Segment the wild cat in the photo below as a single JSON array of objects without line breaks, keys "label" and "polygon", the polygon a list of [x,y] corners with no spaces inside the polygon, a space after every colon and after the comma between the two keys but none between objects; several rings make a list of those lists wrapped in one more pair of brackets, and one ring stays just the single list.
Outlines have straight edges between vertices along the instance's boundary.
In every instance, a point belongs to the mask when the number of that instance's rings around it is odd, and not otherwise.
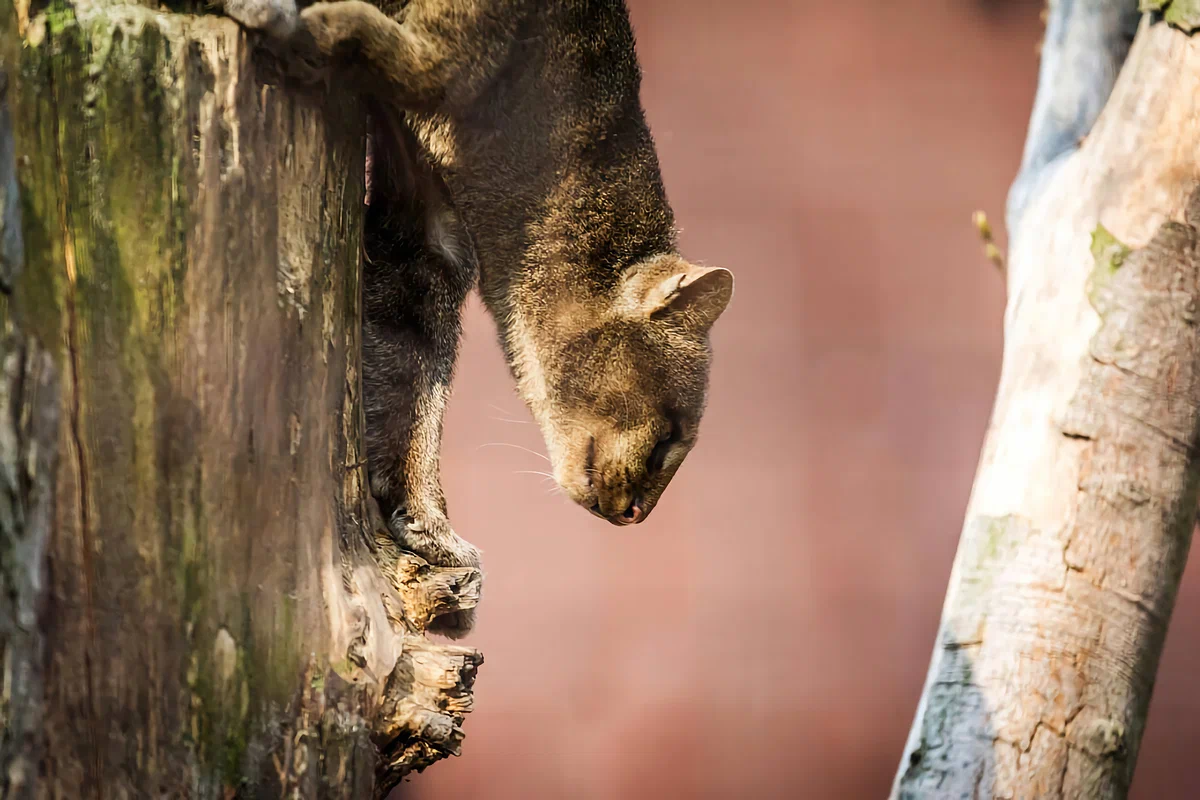
[{"label": "wild cat", "polygon": [[[711,353],[709,331],[731,300],[734,279],[727,269],[694,265],[678,254],[673,216],[640,100],[640,70],[627,8],[621,0],[423,0],[395,1],[387,11],[357,0],[314,4],[298,12],[293,0],[227,0],[225,10],[248,27],[261,28],[327,70],[331,83],[361,96],[373,119],[364,277],[364,382],[370,485],[399,541],[435,565],[478,566],[478,551],[454,532],[448,521],[438,462],[442,421],[456,357],[463,301],[475,284],[499,329],[502,348],[522,396],[542,430],[557,484],[574,501],[616,525],[645,521],[694,444],[706,400]],[[439,624],[451,636],[467,632],[473,620],[462,613]]]}]

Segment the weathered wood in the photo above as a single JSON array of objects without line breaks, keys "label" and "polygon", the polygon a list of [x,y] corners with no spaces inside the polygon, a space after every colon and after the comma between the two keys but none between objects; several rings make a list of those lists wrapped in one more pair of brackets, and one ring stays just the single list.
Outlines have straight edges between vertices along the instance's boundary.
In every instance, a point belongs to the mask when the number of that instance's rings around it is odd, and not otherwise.
[{"label": "weathered wood", "polygon": [[[434,569],[392,545],[366,497],[359,400],[359,263],[364,155],[361,112],[347,98],[301,95],[272,85],[246,34],[226,18],[165,13],[134,5],[55,4],[44,10],[19,0],[3,13],[26,263],[0,306],[13,337],[3,350],[4,383],[0,390],[0,588],[12,587],[17,625],[0,625],[5,664],[28,665],[6,705],[0,759],[43,774],[25,787],[32,796],[361,797],[384,793],[405,774],[458,750],[479,653],[428,642],[422,632],[433,615],[478,602],[478,571]],[[38,570],[49,570],[43,608],[31,627],[26,607],[35,601]],[[57,456],[53,488],[28,476],[51,456]],[[39,731],[23,757],[10,743],[27,731]],[[40,413],[22,412],[36,387]],[[50,435],[56,446],[27,453]]]},{"label": "weathered wood", "polygon": [[[1161,22],[1145,20],[1100,117],[1084,142],[1050,154],[1018,183],[1012,209],[1004,361],[992,420],[975,480],[925,690],[892,792],[900,798],[1124,798],[1131,783],[1158,663],[1195,523],[1200,457],[1200,250],[1200,42]],[[1070,94],[1097,95],[1091,81],[1112,80],[1082,68],[1110,57],[1104,49],[1074,62],[1080,86],[1059,83],[1039,88],[1060,94],[1043,102],[1046,125],[1071,123]],[[1112,0],[1053,3],[1052,14],[1092,6],[1097,13],[1126,13]],[[1113,15],[1095,30],[1116,31]]]},{"label": "weathered wood", "polygon": [[53,485],[59,417],[57,376],[51,359],[34,341],[23,341],[10,331],[0,343],[0,662],[3,666],[3,692],[0,696],[0,718],[6,721],[0,736],[0,794],[6,797],[27,797],[34,788],[43,751],[44,691],[42,664],[45,652],[45,636],[38,623],[45,608],[47,580],[45,554],[49,539],[53,512]]}]

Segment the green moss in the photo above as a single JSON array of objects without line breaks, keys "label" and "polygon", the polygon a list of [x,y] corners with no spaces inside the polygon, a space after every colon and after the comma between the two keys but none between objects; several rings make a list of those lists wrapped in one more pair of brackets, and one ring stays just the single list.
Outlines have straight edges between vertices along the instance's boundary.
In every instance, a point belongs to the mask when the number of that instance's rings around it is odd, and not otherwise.
[{"label": "green moss", "polygon": [[1110,275],[1122,266],[1131,250],[1120,241],[1102,225],[1097,225],[1091,236],[1091,252],[1099,267],[1103,267]]},{"label": "green moss", "polygon": [[1003,517],[984,517],[979,520],[982,528],[982,536],[978,552],[980,563],[993,561],[1001,550],[1001,544],[1006,537],[1011,516]]},{"label": "green moss", "polygon": [[273,697],[289,697],[295,685],[297,666],[303,664],[297,621],[298,602],[294,595],[283,595],[275,605],[276,614],[273,635],[270,644],[271,651],[267,660],[271,671],[267,677],[266,686]]},{"label": "green moss", "polygon": [[236,786],[242,780],[245,755],[253,725],[249,711],[247,656],[244,648],[232,640],[234,661],[232,671],[224,661],[230,654],[218,652],[217,643],[223,629],[214,629],[193,640],[191,661],[187,671],[188,686],[192,695],[194,745],[203,762],[213,765],[223,785]]},{"label": "green moss", "polygon": [[1091,236],[1091,251],[1095,265],[1086,282],[1086,291],[1091,304],[1102,317],[1107,311],[1106,291],[1116,273],[1121,267],[1132,250],[1119,241],[1102,225],[1098,224]]},{"label": "green moss", "polygon": [[[34,187],[22,182],[20,186],[22,217],[22,228],[25,244],[26,264],[16,282],[14,296],[20,298],[19,306],[14,312],[19,318],[24,330],[49,346],[59,339],[62,323],[64,283],[62,271],[53,260],[53,254],[62,250],[47,229],[44,201],[49,193],[42,187]],[[61,349],[51,346],[51,350],[56,357],[61,357]]]},{"label": "green moss", "polygon": [[61,36],[64,32],[75,25],[76,19],[73,7],[61,0],[54,0],[45,11],[45,16],[47,31],[53,37]]},{"label": "green moss", "polygon": [[963,570],[964,582],[960,589],[965,597],[973,598],[968,604],[986,597],[996,575],[995,564],[1006,559],[1033,535],[1033,529],[1025,518],[1013,515],[998,517],[982,515],[972,519],[969,524],[971,529],[964,539]]},{"label": "green moss", "polygon": [[1192,33],[1200,28],[1200,0],[1141,0],[1139,7],[1140,11],[1162,12],[1164,21],[1188,33]]},{"label": "green moss", "polygon": [[19,79],[11,84],[10,96],[15,152],[17,158],[22,230],[26,262],[14,286],[14,316],[24,330],[42,341],[60,361],[63,350],[55,345],[61,336],[65,285],[62,238],[59,234],[58,183],[40,176],[54,176],[57,138],[55,121],[43,102],[44,87],[49,86],[55,59],[47,48],[24,50],[19,63]]}]

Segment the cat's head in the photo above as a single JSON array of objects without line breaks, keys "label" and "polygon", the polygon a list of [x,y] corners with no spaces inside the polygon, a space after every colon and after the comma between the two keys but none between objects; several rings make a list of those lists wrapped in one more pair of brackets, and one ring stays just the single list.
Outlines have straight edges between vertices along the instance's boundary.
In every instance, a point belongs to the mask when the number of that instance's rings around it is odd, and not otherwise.
[{"label": "cat's head", "polygon": [[571,499],[614,524],[634,524],[647,518],[695,442],[707,394],[710,361],[709,330],[732,298],[733,275],[725,269],[694,266],[675,255],[665,255],[634,265],[620,278],[601,315],[579,313],[580,325],[566,324],[559,330],[571,331],[553,346],[554,352],[544,363],[545,403],[530,403],[547,443],[557,483]]}]

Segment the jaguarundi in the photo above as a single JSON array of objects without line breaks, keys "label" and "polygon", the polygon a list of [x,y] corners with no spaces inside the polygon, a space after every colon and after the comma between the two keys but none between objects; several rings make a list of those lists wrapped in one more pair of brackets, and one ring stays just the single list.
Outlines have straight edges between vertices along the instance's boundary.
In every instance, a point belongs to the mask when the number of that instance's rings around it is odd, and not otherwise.
[{"label": "jaguarundi", "polygon": [[[478,566],[479,552],[451,529],[440,481],[439,446],[466,294],[476,284],[494,320],[508,365],[543,434],[557,484],[574,502],[618,526],[639,523],[649,516],[695,441],[706,398],[711,357],[709,331],[732,297],[733,277],[727,269],[695,265],[678,254],[674,221],[640,99],[640,72],[628,10],[622,0],[401,0],[379,7],[355,0],[315,3],[299,11],[292,0],[225,0],[225,11],[246,26],[263,30],[288,53],[322,69],[332,86],[361,96],[371,118],[364,268],[363,378],[370,486],[398,540],[434,565]],[[440,632],[457,637],[471,628],[469,612],[437,620]]]}]

